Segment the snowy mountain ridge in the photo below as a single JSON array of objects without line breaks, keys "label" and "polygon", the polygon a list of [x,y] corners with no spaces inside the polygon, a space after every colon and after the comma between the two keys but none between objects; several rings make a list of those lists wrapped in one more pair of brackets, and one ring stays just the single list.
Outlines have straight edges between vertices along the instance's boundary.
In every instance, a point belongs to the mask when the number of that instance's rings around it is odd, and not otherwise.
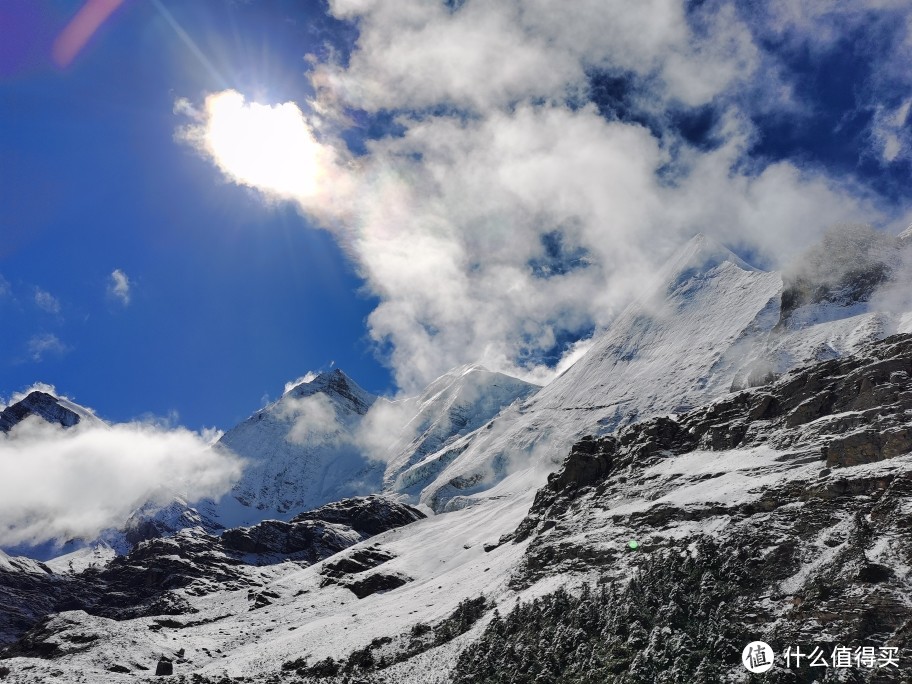
[{"label": "snowy mountain ridge", "polygon": [[272,536],[241,529],[229,536],[228,547],[194,536],[145,542],[112,570],[109,582],[180,568],[192,581],[166,593],[171,614],[141,614],[114,620],[81,609],[62,612],[43,621],[8,651],[4,662],[14,682],[45,681],[56,671],[102,683],[153,679],[152,668],[163,661],[174,675],[193,675],[200,684],[258,682],[474,683],[500,677],[531,684],[543,671],[560,682],[583,670],[606,681],[623,672],[642,672],[647,682],[669,672],[691,681],[749,681],[739,659],[745,642],[762,637],[779,653],[773,681],[811,681],[812,670],[785,666],[780,657],[788,644],[887,644],[897,649],[900,668],[856,671],[856,682],[903,682],[912,671],[909,504],[911,478],[912,336],[902,335],[864,346],[856,356],[822,362],[787,374],[774,384],[732,394],[686,413],[641,421],[608,436],[579,440],[542,489],[489,498],[481,504],[391,527],[314,563],[272,561],[266,565],[225,565],[226,550],[272,543]]}]

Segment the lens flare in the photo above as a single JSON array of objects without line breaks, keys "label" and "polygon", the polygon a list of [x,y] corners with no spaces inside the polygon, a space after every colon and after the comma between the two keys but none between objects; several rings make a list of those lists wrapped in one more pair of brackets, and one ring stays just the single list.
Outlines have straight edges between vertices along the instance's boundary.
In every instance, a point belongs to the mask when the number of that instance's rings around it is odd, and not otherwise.
[{"label": "lens flare", "polygon": [[301,110],[292,102],[275,105],[264,105],[245,101],[244,96],[232,89],[206,97],[206,123],[202,142],[220,169],[236,182],[288,199],[303,199],[316,194],[321,176],[321,160],[325,155],[322,147],[314,138]]}]

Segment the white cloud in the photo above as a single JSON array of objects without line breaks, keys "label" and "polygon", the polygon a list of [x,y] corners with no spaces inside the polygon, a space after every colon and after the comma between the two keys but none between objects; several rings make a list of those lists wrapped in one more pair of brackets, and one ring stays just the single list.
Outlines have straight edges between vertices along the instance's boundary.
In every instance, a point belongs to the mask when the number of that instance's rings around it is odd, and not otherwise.
[{"label": "white cloud", "polygon": [[61,356],[69,351],[69,347],[62,342],[57,336],[51,333],[42,333],[34,336],[30,338],[27,344],[28,353],[32,360],[36,362],[40,362],[49,356]]},{"label": "white cloud", "polygon": [[116,269],[109,275],[107,290],[108,296],[114,299],[124,306],[129,305],[131,300],[131,281],[125,272],[120,269]]},{"label": "white cloud", "polygon": [[[307,111],[289,109],[294,141],[305,130],[319,150],[320,180],[315,184],[258,183],[226,167],[205,140],[216,118],[211,95],[181,136],[217,162],[231,180],[259,188],[267,197],[294,200],[306,214],[335,234],[380,302],[367,320],[373,340],[391,343],[391,360],[400,388],[411,393],[454,366],[471,361],[539,382],[555,373],[538,360],[564,343],[563,368],[582,352],[574,339],[606,326],[678,244],[700,231],[757,254],[771,265],[780,264],[835,223],[882,220],[876,200],[854,184],[787,161],[763,165],[746,157],[756,135],[749,114],[736,104],[747,99],[761,107],[795,107],[789,85],[728,3],[711,3],[688,18],[681,0],[655,0],[632,4],[619,0],[466,2],[457,11],[426,1],[334,0],[329,7],[336,16],[358,20],[360,35],[349,62],[318,65],[312,75],[318,96]],[[709,151],[693,148],[667,130],[659,134],[638,124],[606,120],[585,98],[589,70],[635,75],[639,105],[660,113],[673,102],[694,106],[711,102],[722,114],[714,132],[721,144]],[[351,156],[340,137],[350,108],[393,111],[403,134],[370,141],[365,156]]]},{"label": "white cloud", "polygon": [[12,290],[10,283],[0,273],[0,300],[11,296]]},{"label": "white cloud", "polygon": [[416,437],[421,426],[410,422],[416,415],[417,406],[414,399],[391,401],[381,398],[374,402],[357,427],[354,438],[360,450],[372,460],[388,462],[396,456]]},{"label": "white cloud", "polygon": [[759,60],[747,29],[728,6],[708,14],[706,30],[695,34],[685,16],[684,4],[678,0],[647,0],[633,4],[622,0],[580,0],[571,4],[537,0],[521,2],[468,2],[454,13],[442,3],[413,0],[390,2],[335,0],[330,9],[338,17],[358,20],[360,31],[358,48],[346,66],[327,65],[317,73],[317,84],[342,100],[368,110],[435,107],[442,103],[484,111],[532,98],[558,98],[586,88],[586,69],[606,66],[661,81],[665,96],[691,104],[705,103],[736,80],[750,77]]},{"label": "white cloud", "polygon": [[60,311],[60,303],[52,294],[40,288],[35,288],[34,299],[35,304],[40,308],[45,311],[52,314],[58,314]]},{"label": "white cloud", "polygon": [[291,427],[285,437],[287,441],[297,444],[312,444],[329,443],[338,444],[343,432],[343,427],[339,422],[331,400],[324,394],[319,393],[296,399],[286,398],[273,409],[276,416],[291,422]]},{"label": "white cloud", "polygon": [[183,429],[166,429],[144,424],[126,424],[111,426],[78,426],[67,429],[48,424],[36,418],[28,418],[0,438],[0,545],[34,544],[52,540],[65,541],[72,538],[91,538],[107,528],[121,524],[134,509],[150,500],[159,504],[167,503],[156,499],[166,492],[179,492],[191,501],[204,497],[218,497],[240,476],[241,461],[229,453],[210,448],[211,435],[202,435]]}]

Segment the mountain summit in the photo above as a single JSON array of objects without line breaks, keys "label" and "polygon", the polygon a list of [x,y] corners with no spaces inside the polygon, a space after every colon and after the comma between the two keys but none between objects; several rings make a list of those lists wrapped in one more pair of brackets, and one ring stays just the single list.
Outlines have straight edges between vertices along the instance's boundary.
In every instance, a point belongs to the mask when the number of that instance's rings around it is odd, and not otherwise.
[{"label": "mountain summit", "polygon": [[279,518],[349,496],[377,491],[382,475],[381,468],[363,455],[357,445],[357,427],[377,398],[359,386],[341,370],[335,369],[300,384],[223,435],[218,443],[248,460],[242,478],[220,505],[219,517],[234,524],[257,522],[270,515]]},{"label": "mountain summit", "polygon": [[8,432],[22,421],[31,416],[35,416],[47,422],[65,427],[72,427],[80,423],[103,424],[91,411],[66,399],[58,397],[41,390],[34,390],[20,400],[4,408],[0,414],[0,432]]}]

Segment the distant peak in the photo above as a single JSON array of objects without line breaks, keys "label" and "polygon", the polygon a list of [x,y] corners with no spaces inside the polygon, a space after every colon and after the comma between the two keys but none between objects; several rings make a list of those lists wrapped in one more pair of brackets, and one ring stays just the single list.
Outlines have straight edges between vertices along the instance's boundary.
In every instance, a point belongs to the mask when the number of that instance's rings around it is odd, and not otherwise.
[{"label": "distant peak", "polygon": [[662,270],[666,281],[677,280],[681,274],[697,272],[705,272],[722,264],[728,262],[745,271],[756,271],[760,270],[749,264],[719,242],[703,233],[697,233],[670,258]]},{"label": "distant peak", "polygon": [[33,390],[23,398],[6,407],[0,414],[0,432],[7,432],[19,423],[30,416],[36,416],[49,423],[56,424],[66,427],[72,427],[84,419],[92,417],[90,411],[71,402],[57,397],[43,390]]}]

